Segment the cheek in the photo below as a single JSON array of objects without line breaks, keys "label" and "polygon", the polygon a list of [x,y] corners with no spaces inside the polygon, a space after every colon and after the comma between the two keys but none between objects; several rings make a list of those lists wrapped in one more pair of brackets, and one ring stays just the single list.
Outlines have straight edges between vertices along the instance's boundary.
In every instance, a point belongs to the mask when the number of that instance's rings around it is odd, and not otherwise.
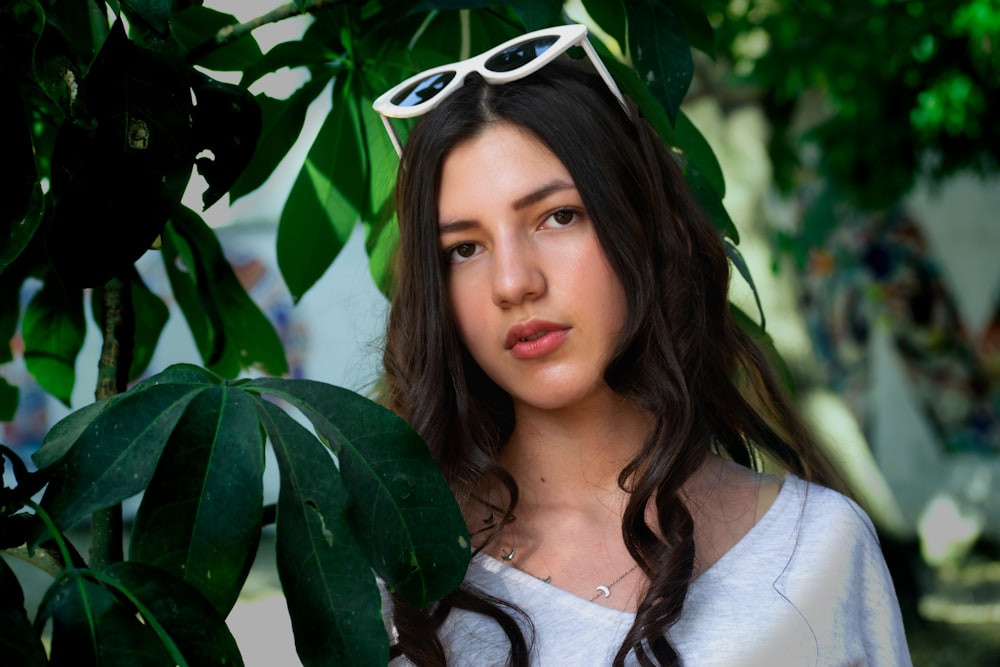
[{"label": "cheek", "polygon": [[449,285],[448,292],[449,303],[461,342],[475,355],[476,342],[482,338],[481,329],[484,323],[481,299],[476,298],[470,284],[466,283],[457,287],[453,284]]}]

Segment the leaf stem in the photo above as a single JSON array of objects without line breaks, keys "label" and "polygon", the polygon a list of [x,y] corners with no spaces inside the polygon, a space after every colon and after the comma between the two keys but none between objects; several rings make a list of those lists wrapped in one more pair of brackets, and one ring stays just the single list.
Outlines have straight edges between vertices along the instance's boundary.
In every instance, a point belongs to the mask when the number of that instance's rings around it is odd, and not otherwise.
[{"label": "leaf stem", "polygon": [[[98,366],[97,401],[119,394],[127,388],[134,347],[135,316],[131,296],[131,284],[115,277],[95,292],[95,297],[100,299],[100,315],[103,334],[103,346]],[[93,513],[91,528],[91,566],[100,570],[112,563],[122,561],[124,557],[122,540],[123,532],[123,521],[121,503]]]},{"label": "leaf stem", "polygon": [[257,28],[270,23],[275,23],[299,15],[313,13],[323,9],[328,9],[341,4],[346,4],[359,0],[314,0],[301,8],[297,2],[289,2],[274,9],[260,16],[243,23],[226,26],[218,30],[212,38],[192,48],[187,55],[187,62],[196,63],[207,55],[224,46],[248,34]]}]

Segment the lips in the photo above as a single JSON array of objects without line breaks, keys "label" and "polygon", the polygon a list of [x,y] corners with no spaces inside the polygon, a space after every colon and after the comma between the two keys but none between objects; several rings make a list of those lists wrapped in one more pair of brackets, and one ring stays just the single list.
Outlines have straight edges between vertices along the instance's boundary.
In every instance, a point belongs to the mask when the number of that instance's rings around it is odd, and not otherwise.
[{"label": "lips", "polygon": [[541,320],[530,320],[513,326],[508,330],[505,340],[505,347],[515,357],[521,359],[529,359],[544,356],[558,347],[565,340],[569,327],[555,323]]}]

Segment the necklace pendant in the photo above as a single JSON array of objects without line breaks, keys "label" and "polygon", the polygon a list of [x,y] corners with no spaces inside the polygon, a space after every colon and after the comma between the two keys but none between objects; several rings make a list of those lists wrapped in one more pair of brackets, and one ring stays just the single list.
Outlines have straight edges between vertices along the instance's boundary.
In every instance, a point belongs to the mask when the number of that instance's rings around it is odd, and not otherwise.
[{"label": "necklace pendant", "polygon": [[509,552],[505,554],[502,555],[502,559],[509,562],[509,561],[513,560],[514,556],[515,556],[515,552],[514,548],[511,548]]},{"label": "necklace pendant", "polygon": [[595,588],[599,593],[603,594],[604,598],[608,598],[611,594],[610,587],[605,585],[600,585]]}]

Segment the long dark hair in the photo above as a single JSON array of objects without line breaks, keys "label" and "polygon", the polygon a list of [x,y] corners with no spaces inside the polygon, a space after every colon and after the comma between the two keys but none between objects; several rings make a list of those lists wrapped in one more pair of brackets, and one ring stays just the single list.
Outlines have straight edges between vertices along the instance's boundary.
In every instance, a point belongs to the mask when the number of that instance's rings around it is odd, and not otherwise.
[{"label": "long dark hair", "polygon": [[[443,159],[458,145],[500,120],[531,132],[565,164],[593,221],[599,242],[623,287],[628,303],[626,324],[604,378],[610,387],[654,417],[653,427],[639,454],[622,471],[617,482],[630,496],[621,522],[624,542],[650,582],[615,662],[619,666],[632,651],[641,664],[677,665],[679,659],[664,632],[679,618],[692,575],[695,551],[692,518],[679,494],[682,486],[713,450],[751,468],[770,463],[809,480],[832,483],[834,475],[773,373],[765,355],[733,318],[728,301],[729,265],[723,239],[692,198],[678,161],[633,104],[628,115],[595,73],[567,59],[549,65],[523,80],[500,86],[488,85],[477,75],[416,125],[404,149],[397,186],[400,233],[393,298],[384,355],[385,377],[383,400],[422,433],[462,508],[474,508],[473,492],[488,479],[507,491],[506,517],[517,503],[517,485],[495,459],[514,426],[511,400],[474,362],[460,341],[446,295],[445,274],[438,245],[437,204]],[[394,609],[400,651],[421,666],[446,662],[436,631],[452,608],[470,609],[496,618],[512,641],[511,665],[528,664],[529,645],[512,619],[518,610],[464,586],[431,609],[417,610],[396,599]],[[654,501],[658,525],[652,528],[645,521],[646,507]]]}]

